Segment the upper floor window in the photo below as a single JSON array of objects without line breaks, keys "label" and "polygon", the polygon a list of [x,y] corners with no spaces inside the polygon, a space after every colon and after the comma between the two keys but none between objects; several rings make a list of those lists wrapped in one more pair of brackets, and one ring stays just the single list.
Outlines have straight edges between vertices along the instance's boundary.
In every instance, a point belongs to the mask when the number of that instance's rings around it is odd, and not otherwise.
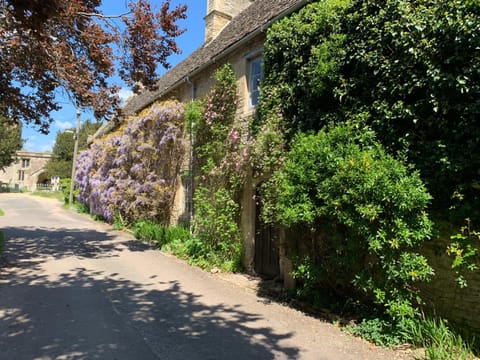
[{"label": "upper floor window", "polygon": [[22,168],[28,168],[30,165],[30,159],[22,159]]},{"label": "upper floor window", "polygon": [[249,106],[252,107],[256,106],[258,104],[260,88],[260,85],[263,78],[262,59],[261,55],[258,57],[254,58],[249,61],[248,74],[248,79],[249,101]]}]

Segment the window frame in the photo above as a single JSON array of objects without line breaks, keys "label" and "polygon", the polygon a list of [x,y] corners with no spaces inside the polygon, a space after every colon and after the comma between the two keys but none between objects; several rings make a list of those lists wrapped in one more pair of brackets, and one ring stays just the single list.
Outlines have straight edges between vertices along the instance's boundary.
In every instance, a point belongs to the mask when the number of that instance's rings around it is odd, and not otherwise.
[{"label": "window frame", "polygon": [[[260,85],[263,80],[264,75],[263,68],[263,56],[262,49],[255,52],[251,54],[247,57],[247,80],[248,102],[248,109],[254,109],[258,104],[259,97],[260,91]],[[254,72],[254,64],[259,64],[260,72]],[[256,96],[253,95],[256,94]]]}]

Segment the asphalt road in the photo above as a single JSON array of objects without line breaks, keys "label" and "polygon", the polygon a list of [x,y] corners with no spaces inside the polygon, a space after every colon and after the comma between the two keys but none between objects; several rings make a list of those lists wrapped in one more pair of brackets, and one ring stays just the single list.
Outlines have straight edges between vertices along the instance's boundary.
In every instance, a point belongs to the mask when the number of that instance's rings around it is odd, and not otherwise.
[{"label": "asphalt road", "polygon": [[255,291],[256,281],[237,275],[210,274],[140,243],[127,233],[113,230],[109,226],[93,221],[89,217],[64,210],[57,201],[19,194],[0,194],[0,207],[6,214],[0,218],[0,226],[6,237],[5,251],[0,271],[0,359],[11,360],[34,359],[243,359],[353,359],[393,359],[408,358],[407,354],[381,349],[344,333],[332,325],[305,315],[300,312],[259,297]]}]

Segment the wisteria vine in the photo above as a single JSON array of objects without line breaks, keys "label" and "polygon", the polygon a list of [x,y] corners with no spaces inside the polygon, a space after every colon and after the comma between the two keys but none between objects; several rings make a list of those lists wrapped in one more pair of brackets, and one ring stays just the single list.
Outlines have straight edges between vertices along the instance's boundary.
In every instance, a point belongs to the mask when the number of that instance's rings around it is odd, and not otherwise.
[{"label": "wisteria vine", "polygon": [[168,101],[151,107],[145,115],[130,119],[123,128],[93,143],[89,149],[80,153],[76,165],[76,180],[79,190],[78,200],[89,207],[91,214],[101,215],[107,221],[112,223],[117,217],[124,223],[132,223],[139,219],[155,220],[161,223],[168,223],[177,179],[183,159],[185,144],[183,139],[184,109],[180,102]]}]

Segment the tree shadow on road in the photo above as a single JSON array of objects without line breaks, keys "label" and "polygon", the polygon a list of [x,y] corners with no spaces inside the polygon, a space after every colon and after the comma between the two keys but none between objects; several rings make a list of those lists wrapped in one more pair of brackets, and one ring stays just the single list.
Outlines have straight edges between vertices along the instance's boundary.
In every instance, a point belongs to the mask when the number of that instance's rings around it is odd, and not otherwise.
[{"label": "tree shadow on road", "polygon": [[80,258],[92,258],[115,257],[117,252],[126,250],[133,251],[144,251],[153,249],[152,245],[146,244],[134,239],[130,239],[124,238],[120,240],[110,233],[86,229],[56,229],[29,227],[20,228],[8,227],[2,230],[5,235],[5,252],[4,256],[8,263],[17,265],[23,262],[30,263],[41,262],[48,257],[52,257],[59,259],[66,257],[73,256]]},{"label": "tree shadow on road", "polygon": [[[11,266],[0,270],[0,354],[6,358],[17,359],[45,358],[82,359],[294,359],[299,357],[299,350],[287,342],[294,335],[287,330],[279,332],[260,324],[263,315],[245,312],[240,305],[208,304],[202,301],[202,296],[185,290],[178,281],[159,282],[153,275],[149,284],[124,279],[119,274],[89,270],[79,266],[53,277],[45,275],[41,270],[42,260],[47,257],[64,260],[72,256],[90,259],[98,259],[108,256],[115,256],[115,252],[125,250],[125,244],[113,241],[107,234],[80,231],[36,229],[22,229],[6,229],[8,234],[15,234],[15,241],[9,243],[9,257],[13,262]],[[17,264],[31,266],[28,271],[18,271]]]}]

